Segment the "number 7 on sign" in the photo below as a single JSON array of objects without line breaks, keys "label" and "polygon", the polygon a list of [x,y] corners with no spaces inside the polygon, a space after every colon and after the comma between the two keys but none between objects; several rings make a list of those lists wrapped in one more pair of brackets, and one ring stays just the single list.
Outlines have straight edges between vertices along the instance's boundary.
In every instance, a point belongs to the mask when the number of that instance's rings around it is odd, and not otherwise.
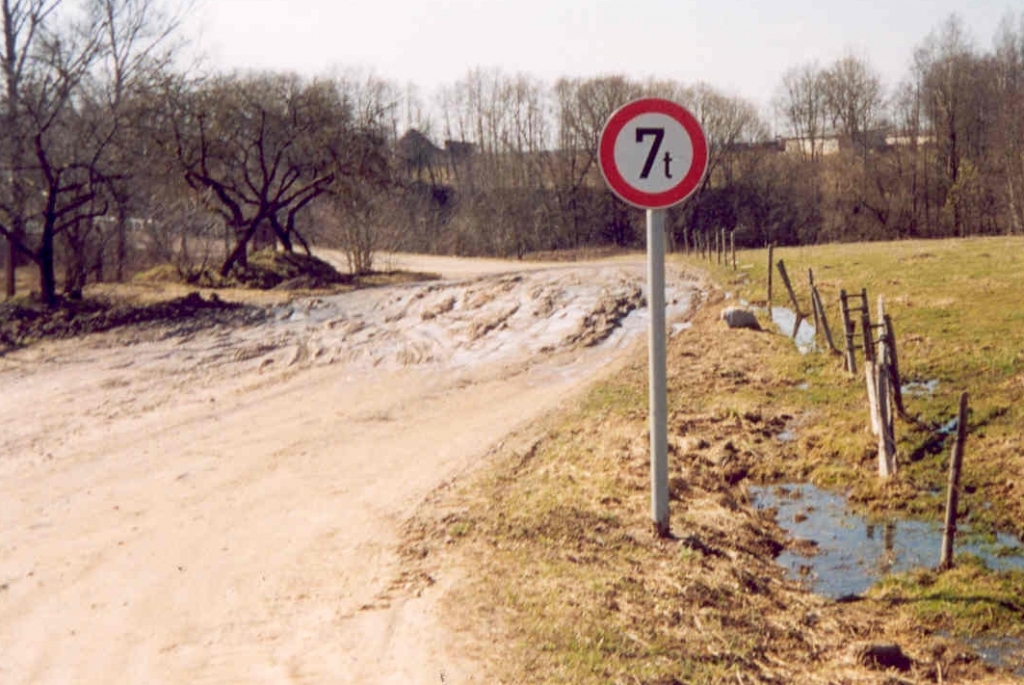
[{"label": "number 7 on sign", "polygon": [[645,209],[663,209],[678,203],[698,189],[707,167],[708,151],[704,133],[694,115],[678,104],[658,98],[648,98],[628,103],[614,112],[606,124],[599,142],[598,160],[601,171],[613,192],[626,202]]},{"label": "number 7 on sign", "polygon": [[[654,136],[654,141],[651,147],[640,175],[640,179],[647,179],[657,159],[665,134],[665,128],[645,128],[641,127],[636,129],[636,143],[642,143],[644,139],[650,136]],[[666,151],[663,159],[665,167],[665,177],[671,179],[672,177],[670,166],[673,159],[670,153]]]}]

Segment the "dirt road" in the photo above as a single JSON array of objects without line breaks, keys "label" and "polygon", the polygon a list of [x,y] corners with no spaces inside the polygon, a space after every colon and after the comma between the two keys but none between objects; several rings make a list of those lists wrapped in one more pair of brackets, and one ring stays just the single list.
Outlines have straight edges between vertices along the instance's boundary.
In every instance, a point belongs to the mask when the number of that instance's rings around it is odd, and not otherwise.
[{"label": "dirt road", "polygon": [[[278,306],[264,324],[222,324],[199,332],[177,324],[122,329],[75,340],[47,343],[0,357],[0,679],[1,683],[442,683],[483,682],[447,628],[439,599],[457,577],[442,577],[421,593],[388,592],[403,570],[397,552],[401,525],[439,485],[482,464],[496,442],[566,400],[627,347],[644,339],[643,264],[623,262],[553,267],[513,273],[513,263],[397,259],[395,266],[445,272],[452,280],[331,296]],[[686,311],[696,285],[669,274],[670,318]]]}]

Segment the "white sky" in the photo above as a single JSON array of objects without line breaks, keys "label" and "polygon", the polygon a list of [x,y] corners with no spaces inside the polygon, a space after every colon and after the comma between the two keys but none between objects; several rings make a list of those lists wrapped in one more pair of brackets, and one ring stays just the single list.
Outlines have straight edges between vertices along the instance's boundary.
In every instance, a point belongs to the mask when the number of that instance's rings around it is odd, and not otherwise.
[{"label": "white sky", "polygon": [[219,69],[282,69],[313,75],[356,66],[403,85],[413,83],[427,99],[441,85],[454,83],[475,67],[497,67],[509,73],[526,72],[550,84],[560,76],[589,76],[614,73],[642,79],[652,76],[691,84],[702,80],[729,94],[743,96],[766,111],[786,69],[814,60],[824,66],[848,52],[867,59],[891,88],[908,73],[914,49],[953,12],[960,15],[979,49],[990,49],[1000,20],[1013,11],[1018,22],[1024,6],[1017,0],[655,0],[200,0],[186,28],[212,67]]}]

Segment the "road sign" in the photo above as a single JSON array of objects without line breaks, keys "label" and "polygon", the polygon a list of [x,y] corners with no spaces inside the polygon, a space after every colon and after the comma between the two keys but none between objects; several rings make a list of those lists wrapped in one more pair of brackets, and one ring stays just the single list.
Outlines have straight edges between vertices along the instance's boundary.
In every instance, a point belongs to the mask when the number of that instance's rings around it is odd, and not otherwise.
[{"label": "road sign", "polygon": [[602,132],[599,148],[599,166],[611,190],[625,202],[644,209],[663,209],[679,203],[696,190],[706,171],[708,158],[707,141],[700,124],[690,112],[676,103],[658,98],[645,98],[628,103],[613,113]]},{"label": "road sign", "polygon": [[656,533],[662,537],[670,536],[668,494],[665,286],[665,209],[682,201],[697,189],[707,169],[707,141],[698,121],[688,110],[673,102],[656,98],[648,98],[630,102],[613,113],[602,132],[598,154],[600,168],[611,190],[624,201],[647,211],[648,285],[648,305],[650,313],[649,358],[649,409],[651,465],[651,513]]}]

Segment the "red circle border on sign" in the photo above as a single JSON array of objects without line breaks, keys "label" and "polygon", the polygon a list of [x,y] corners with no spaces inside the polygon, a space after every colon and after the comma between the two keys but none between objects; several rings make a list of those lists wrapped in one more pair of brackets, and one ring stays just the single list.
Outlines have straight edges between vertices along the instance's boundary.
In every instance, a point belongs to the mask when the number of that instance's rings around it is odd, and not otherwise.
[{"label": "red circle border on sign", "polygon": [[[681,202],[696,190],[706,171],[708,159],[708,148],[705,135],[697,119],[685,108],[671,101],[659,98],[645,98],[628,103],[612,113],[601,135],[599,147],[599,167],[608,185],[617,196],[628,203],[644,209],[664,209]],[[668,190],[658,193],[647,193],[630,185],[617,168],[614,157],[615,142],[622,129],[635,117],[650,113],[664,114],[677,121],[684,129],[690,138],[693,149],[693,158],[690,168],[679,183]]]}]

